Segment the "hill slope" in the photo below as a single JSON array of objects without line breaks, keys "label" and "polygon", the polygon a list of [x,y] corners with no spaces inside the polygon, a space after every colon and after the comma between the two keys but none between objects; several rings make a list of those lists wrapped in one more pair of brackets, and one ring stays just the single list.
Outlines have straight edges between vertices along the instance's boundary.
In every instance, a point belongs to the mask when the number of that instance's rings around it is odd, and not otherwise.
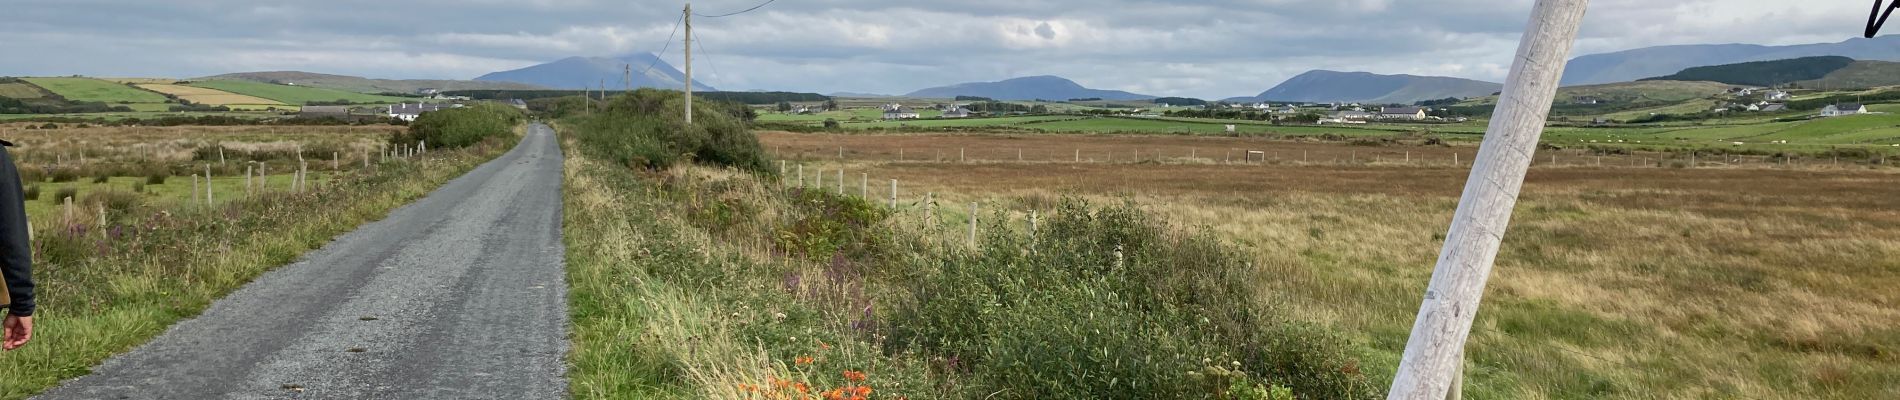
[{"label": "hill slope", "polygon": [[1876,61],[1858,61],[1818,79],[1796,82],[1797,86],[1804,88],[1823,89],[1833,90],[1838,89],[1848,89],[1869,88],[1900,85],[1900,62]]},{"label": "hill slope", "polygon": [[[513,82],[541,86],[546,88],[579,90],[589,88],[597,88],[604,83],[610,89],[617,90],[622,88],[623,73],[630,64],[633,69],[632,85],[637,88],[642,87],[677,89],[681,87],[685,79],[682,72],[651,54],[642,53],[620,58],[590,57],[572,57],[547,63],[514,70],[491,73],[475,78],[476,81],[493,82]],[[694,90],[711,91],[717,90],[698,81],[694,83]]]},{"label": "hill slope", "polygon": [[362,104],[414,102],[419,100],[413,98],[409,98],[367,94],[333,89],[303,86],[297,86],[238,80],[207,80],[190,83],[189,86],[213,89],[244,95],[273,100],[287,104],[298,105],[309,105],[314,102],[346,102]]},{"label": "hill slope", "polygon": [[1817,56],[1843,56],[1859,60],[1900,61],[1900,35],[1888,35],[1870,39],[1854,38],[1842,42],[1781,46],[1768,46],[1745,44],[1683,45],[1651,47],[1577,57],[1568,62],[1562,82],[1563,86],[1631,81],[1642,78],[1668,75],[1692,67]]},{"label": "hill slope", "polygon": [[1774,86],[1800,81],[1821,79],[1856,62],[1852,58],[1837,56],[1817,56],[1779,60],[1750,62],[1689,68],[1671,75],[1642,79],[1646,81],[1711,81],[1739,85],[1762,86]]},{"label": "hill slope", "polygon": [[508,90],[522,90],[545,89],[539,86],[509,82],[484,82],[460,80],[398,80],[378,79],[294,71],[266,71],[225,74],[193,79],[198,81],[221,80],[246,81],[268,83],[293,83],[299,86],[323,88],[360,93],[416,93],[419,89],[432,88],[445,91],[452,90],[480,90],[485,89]]},{"label": "hill slope", "polygon": [[974,96],[985,97],[1001,100],[1032,100],[1039,99],[1059,101],[1071,99],[1090,98],[1099,98],[1105,100],[1140,100],[1151,99],[1156,97],[1122,91],[1090,89],[1070,80],[1054,76],[1035,76],[1011,79],[997,82],[974,82],[919,90],[903,96],[918,98],[952,98],[958,96]]},{"label": "hill slope", "polygon": [[1293,77],[1252,99],[1254,101],[1404,103],[1452,97],[1461,98],[1490,95],[1502,89],[1502,84],[1458,78],[1408,75],[1384,75],[1365,72],[1343,72],[1324,70],[1312,70]]}]

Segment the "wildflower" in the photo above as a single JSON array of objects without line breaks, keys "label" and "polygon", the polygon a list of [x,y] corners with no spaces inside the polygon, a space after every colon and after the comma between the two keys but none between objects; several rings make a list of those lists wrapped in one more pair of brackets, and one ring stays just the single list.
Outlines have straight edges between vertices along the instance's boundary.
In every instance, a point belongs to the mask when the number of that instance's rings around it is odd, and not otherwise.
[{"label": "wildflower", "polygon": [[864,397],[869,396],[872,392],[872,388],[865,386],[860,386],[855,389],[856,396],[860,397]]},{"label": "wildflower", "polygon": [[862,381],[866,379],[866,374],[860,371],[852,371],[848,370],[843,372],[842,373],[843,377],[851,381]]},{"label": "wildflower", "polygon": [[795,358],[795,365],[809,365],[814,363],[814,358],[810,356],[799,356]]},{"label": "wildflower", "polygon": [[821,340],[818,341],[821,350],[830,350],[832,347],[828,344],[824,342]]}]

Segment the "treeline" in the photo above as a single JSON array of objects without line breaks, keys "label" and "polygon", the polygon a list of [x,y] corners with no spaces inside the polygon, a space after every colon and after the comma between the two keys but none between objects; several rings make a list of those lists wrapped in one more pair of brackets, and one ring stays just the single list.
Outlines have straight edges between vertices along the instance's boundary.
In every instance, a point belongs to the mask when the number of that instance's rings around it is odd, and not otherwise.
[{"label": "treeline", "polygon": [[0,114],[57,114],[80,113],[127,112],[134,111],[127,106],[116,105],[100,102],[43,101],[34,101],[30,102],[12,98],[0,97]]},{"label": "treeline", "polygon": [[1172,106],[1204,106],[1208,104],[1208,101],[1194,98],[1176,97],[1163,97],[1152,100],[1155,104],[1164,104]]},{"label": "treeline", "polygon": [[1837,56],[1820,56],[1768,61],[1762,61],[1688,68],[1669,76],[1641,79],[1645,81],[1658,80],[1683,81],[1710,81],[1738,85],[1763,86],[1773,86],[1808,80],[1820,79],[1855,62],[1852,58]]},{"label": "treeline", "polygon": [[[821,102],[830,100],[830,97],[814,93],[776,92],[694,92],[695,98],[716,101],[728,101],[756,105],[768,105],[780,102]],[[597,91],[589,92],[578,90],[461,90],[442,92],[447,96],[464,96],[478,100],[502,100],[515,99],[530,100],[578,96],[589,93],[597,98],[602,94]],[[615,96],[627,93],[618,89],[605,92],[606,96]],[[640,89],[644,90],[663,90],[661,89]]]}]

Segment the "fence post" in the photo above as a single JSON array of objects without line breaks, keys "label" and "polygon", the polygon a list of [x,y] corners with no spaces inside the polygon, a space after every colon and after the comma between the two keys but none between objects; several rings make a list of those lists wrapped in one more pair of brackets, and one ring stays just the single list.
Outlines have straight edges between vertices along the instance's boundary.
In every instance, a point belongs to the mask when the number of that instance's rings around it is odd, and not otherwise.
[{"label": "fence post", "polygon": [[1450,393],[1485,286],[1495,260],[1549,112],[1564,67],[1589,0],[1538,0],[1521,40],[1495,113],[1482,143],[1413,326],[1387,399],[1437,400]]},{"label": "fence post", "polygon": [[65,210],[65,225],[69,226],[72,225],[74,216],[73,199],[70,195],[63,199]]},{"label": "fence post", "polygon": [[786,160],[780,160],[779,169],[781,180],[780,179],[781,186],[784,186],[786,182],[790,177],[788,175],[787,164]]},{"label": "fence post", "polygon": [[340,170],[340,161],[339,152],[333,152],[332,157],[332,170],[335,171]]},{"label": "fence post", "polygon": [[977,202],[971,202],[971,211],[969,217],[969,241],[970,245],[973,249],[977,247],[976,235],[978,219],[977,215],[979,211]]},{"label": "fence post", "polygon": [[211,205],[214,204],[213,190],[212,179],[211,181],[212,174],[210,165],[206,163],[205,168],[205,200],[207,205]]},{"label": "fence post", "polygon": [[1035,210],[1031,210],[1028,219],[1028,232],[1032,249],[1035,247],[1036,241],[1038,218],[1038,212]]},{"label": "fence post", "polygon": [[224,153],[224,149],[221,143],[218,146],[219,165],[226,165],[226,158]]},{"label": "fence post", "polygon": [[868,173],[861,173],[861,189],[860,198],[868,200]]},{"label": "fence post", "polygon": [[250,194],[254,192],[253,173],[252,166],[247,164],[246,166],[245,183],[245,190],[246,194]]},{"label": "fence post", "polygon": [[803,170],[803,165],[799,164],[797,168],[797,178],[799,187],[804,187],[805,185]]},{"label": "fence post", "polygon": [[[192,190],[188,197],[191,203],[197,203],[198,199],[197,193],[200,193],[200,189],[199,176],[195,173],[191,174],[192,180]],[[70,220],[70,215],[68,219]]]},{"label": "fence post", "polygon": [[841,196],[845,195],[845,183],[844,178],[845,172],[842,168],[837,171],[837,194]]},{"label": "fence post", "polygon": [[1080,152],[1078,147],[1077,149],[1075,149],[1074,161],[1075,163],[1079,163],[1081,162],[1080,157]]},{"label": "fence post", "polygon": [[898,189],[898,180],[894,179],[890,179],[890,208],[895,209],[897,208]]},{"label": "fence post", "polygon": [[959,163],[963,163],[966,162],[965,153],[965,149],[960,147],[959,152]]}]

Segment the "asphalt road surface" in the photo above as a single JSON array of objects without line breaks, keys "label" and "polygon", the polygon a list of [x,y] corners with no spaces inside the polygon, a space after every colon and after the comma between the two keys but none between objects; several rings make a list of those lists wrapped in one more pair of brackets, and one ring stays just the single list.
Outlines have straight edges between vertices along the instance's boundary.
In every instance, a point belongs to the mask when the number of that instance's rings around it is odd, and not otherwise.
[{"label": "asphalt road surface", "polygon": [[535,124],[517,148],[449,183],[419,201],[345,235],[299,261],[266,274],[215,303],[199,317],[180,322],[149,343],[106,361],[87,376],[71,380],[39,397],[49,399],[537,399],[566,397],[564,356],[568,348],[561,195],[563,158],[551,128]]}]

